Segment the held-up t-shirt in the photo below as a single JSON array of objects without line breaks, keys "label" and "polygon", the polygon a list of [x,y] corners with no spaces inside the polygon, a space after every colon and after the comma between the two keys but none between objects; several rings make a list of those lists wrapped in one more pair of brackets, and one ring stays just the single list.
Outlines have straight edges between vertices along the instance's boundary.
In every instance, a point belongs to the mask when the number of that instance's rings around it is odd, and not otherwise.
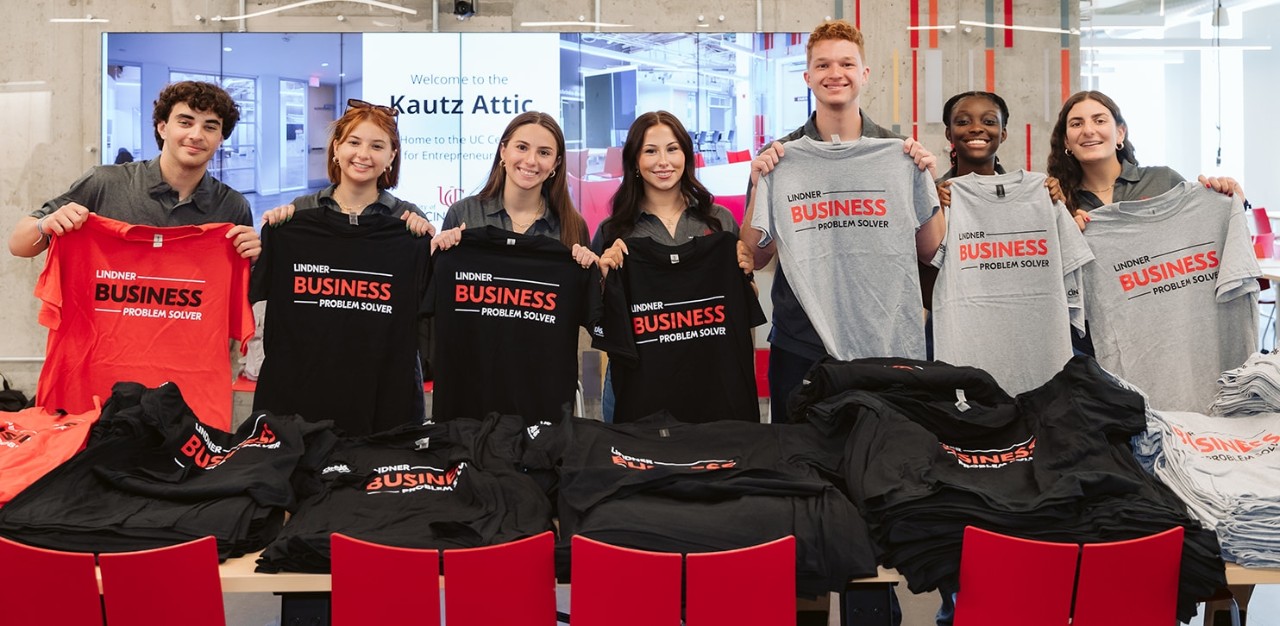
[{"label": "held-up t-shirt", "polygon": [[464,230],[460,244],[437,253],[426,303],[428,315],[433,315],[437,342],[432,360],[434,372],[433,419],[439,421],[462,417],[480,419],[492,411],[524,417],[528,422],[559,421],[572,406],[577,389],[578,327],[587,327],[596,334],[601,305],[600,274],[595,265],[586,270],[576,263],[565,246],[551,237],[523,235],[490,226]]},{"label": "held-up t-shirt", "polygon": [[422,385],[416,374],[418,316],[426,289],[430,260],[429,239],[414,237],[399,219],[373,213],[356,218],[323,208],[298,211],[289,223],[263,229],[263,252],[253,271],[250,299],[267,301],[271,312],[265,323],[265,353],[254,399],[254,409],[297,414],[310,421],[331,420],[351,436],[375,432],[424,419]]},{"label": "held-up t-shirt", "polygon": [[1053,203],[1044,188],[1045,174],[1021,171],[991,176],[968,175],[952,179],[947,236],[932,264],[941,269],[934,295],[935,358],[948,363],[980,367],[992,375],[1009,394],[1017,394],[1040,386],[1054,376],[1072,356],[1068,322],[1083,328],[1080,268],[1093,257],[1077,225],[1062,205]]},{"label": "held-up t-shirt", "polygon": [[736,237],[727,231],[694,238],[678,246],[667,246],[646,238],[627,238],[629,254],[623,267],[610,273],[605,282],[604,333],[592,346],[610,353],[616,399],[615,422],[629,422],[665,409],[682,422],[704,422],[725,419],[759,421],[750,329],[766,321],[750,282],[736,264]]},{"label": "held-up t-shirt", "polygon": [[1096,260],[1085,266],[1085,309],[1099,364],[1147,393],[1153,409],[1205,412],[1215,399],[1217,377],[1224,371],[1240,366],[1257,346],[1257,294],[1260,270],[1251,247],[1241,199],[1228,197],[1185,181],[1168,192],[1147,200],[1115,203],[1090,212],[1091,221],[1084,234]]},{"label": "held-up t-shirt", "polygon": [[253,335],[254,323],[247,296],[249,261],[239,256],[225,235],[233,224],[211,224],[162,228],[129,224],[92,214],[78,232],[53,238],[35,292],[42,302],[38,321],[50,329],[45,360],[39,380],[36,405],[81,414],[94,408],[94,396],[107,397],[116,381],[134,381],[151,386],[175,382],[200,420],[215,428],[230,429],[232,411],[231,371],[228,338],[244,342]]},{"label": "held-up t-shirt", "polygon": [[758,185],[752,226],[765,233],[761,246],[776,238],[779,262],[829,355],[842,359],[879,356],[925,357],[922,309],[914,235],[939,206],[933,181],[902,153],[902,140],[863,137],[853,142],[834,144],[803,137],[788,143],[787,155]]}]

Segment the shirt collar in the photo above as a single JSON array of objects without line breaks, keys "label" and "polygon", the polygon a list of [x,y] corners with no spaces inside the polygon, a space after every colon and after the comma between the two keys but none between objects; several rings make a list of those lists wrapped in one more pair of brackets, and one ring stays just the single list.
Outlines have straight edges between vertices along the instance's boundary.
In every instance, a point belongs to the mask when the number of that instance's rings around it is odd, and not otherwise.
[{"label": "shirt collar", "polygon": [[[500,197],[482,201],[484,202],[482,206],[486,217],[494,217],[502,220],[505,212],[505,207]],[[556,214],[552,211],[548,210],[537,220],[533,223],[545,222],[549,230],[553,231],[558,229],[559,225],[559,220]]]},{"label": "shirt collar", "polygon": [[[390,192],[384,189],[380,191],[376,200],[362,210],[362,213],[367,212],[377,213],[390,215],[394,210],[396,199]],[[340,211],[343,211],[333,195],[336,189],[337,184],[331,184],[317,193],[317,202],[323,206]]]},{"label": "shirt collar", "polygon": [[[149,194],[153,197],[172,194],[176,203],[180,200],[177,196],[177,191],[163,179],[159,160],[159,156],[143,163],[141,167],[143,180]],[[188,202],[201,212],[205,212],[214,202],[214,181],[211,175],[206,170]]]},{"label": "shirt collar", "polygon": [[1122,160],[1122,170],[1116,180],[1123,180],[1131,184],[1139,182],[1141,179],[1141,174],[1137,164],[1127,160]]},{"label": "shirt collar", "polygon": [[[873,121],[859,108],[859,114],[861,122],[861,137],[876,136],[883,133],[883,129]],[[804,135],[816,141],[824,141],[816,125],[816,111],[810,115],[803,128]]]}]

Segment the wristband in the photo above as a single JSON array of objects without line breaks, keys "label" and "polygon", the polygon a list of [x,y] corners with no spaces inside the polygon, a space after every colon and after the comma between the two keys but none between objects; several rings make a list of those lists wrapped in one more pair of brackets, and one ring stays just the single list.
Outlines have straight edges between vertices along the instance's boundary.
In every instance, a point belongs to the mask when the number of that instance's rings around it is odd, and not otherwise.
[{"label": "wristband", "polygon": [[49,239],[49,235],[45,233],[42,226],[44,220],[48,215],[40,217],[37,221],[37,229],[39,237],[31,245],[36,246]]}]

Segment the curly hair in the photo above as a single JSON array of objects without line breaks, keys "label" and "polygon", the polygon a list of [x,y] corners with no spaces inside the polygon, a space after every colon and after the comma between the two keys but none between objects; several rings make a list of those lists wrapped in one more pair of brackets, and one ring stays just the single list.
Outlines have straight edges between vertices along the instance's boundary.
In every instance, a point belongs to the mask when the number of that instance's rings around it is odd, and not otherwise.
[{"label": "curly hair", "polygon": [[849,41],[857,45],[864,64],[867,62],[863,35],[858,29],[844,19],[822,22],[811,32],[806,47],[806,57],[808,62],[812,60],[812,50],[815,44],[826,40],[840,40]]},{"label": "curly hair", "polygon": [[222,136],[224,140],[230,137],[240,117],[239,107],[224,89],[211,83],[195,81],[181,81],[167,85],[159,94],[153,105],[153,129],[158,148],[163,149],[163,139],[156,128],[161,122],[167,122],[175,104],[184,103],[196,111],[212,112],[222,119]]},{"label": "curly hair", "polygon": [[1113,99],[1099,91],[1081,91],[1073,95],[1064,102],[1052,131],[1050,141],[1050,152],[1046,168],[1048,175],[1058,179],[1066,196],[1066,206],[1073,211],[1078,205],[1075,196],[1081,186],[1083,179],[1083,169],[1075,156],[1069,153],[1066,144],[1066,132],[1069,113],[1075,105],[1085,100],[1094,100],[1108,109],[1112,115],[1117,128],[1126,128],[1125,138],[1121,147],[1117,149],[1116,156],[1121,163],[1128,162],[1138,165],[1135,148],[1128,138],[1127,125],[1118,106]]}]

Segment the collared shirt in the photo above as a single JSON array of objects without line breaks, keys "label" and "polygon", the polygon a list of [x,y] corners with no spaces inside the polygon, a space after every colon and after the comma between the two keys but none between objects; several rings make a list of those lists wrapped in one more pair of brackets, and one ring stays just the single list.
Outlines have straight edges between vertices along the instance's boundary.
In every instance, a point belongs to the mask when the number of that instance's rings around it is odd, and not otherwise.
[{"label": "collared shirt", "polygon": [[[685,243],[694,237],[706,235],[711,232],[707,224],[686,210],[682,212],[675,229],[674,237],[659,217],[645,211],[638,215],[636,223],[626,237],[645,237],[665,245],[673,246]],[[725,207],[715,203],[712,207],[712,218],[719,222],[722,231],[738,234],[739,228],[732,214]],[[605,219],[600,225],[591,243],[591,248],[598,254],[614,242],[604,242],[604,230],[613,218]]]},{"label": "collared shirt", "polygon": [[101,165],[90,169],[65,192],[31,213],[36,219],[48,215],[70,202],[76,202],[102,216],[133,224],[163,227],[225,222],[242,225],[252,225],[252,216],[248,202],[241,194],[206,172],[189,198],[179,199],[178,192],[163,179],[158,158],[116,165]]},{"label": "collared shirt", "polygon": [[[500,197],[491,199],[482,199],[477,196],[468,196],[450,206],[441,226],[442,230],[458,227],[465,223],[468,229],[487,226],[493,226],[510,231],[516,231]],[[533,222],[523,234],[545,236],[561,241],[561,224],[557,215],[549,210]],[[589,237],[584,224],[580,240],[586,242]]]},{"label": "collared shirt", "polygon": [[[1157,196],[1172,189],[1185,179],[1173,169],[1163,166],[1141,167],[1130,161],[1122,161],[1122,170],[1115,182],[1112,192],[1112,203],[1145,199]],[[1087,211],[1101,207],[1105,204],[1092,192],[1079,188],[1075,193],[1076,206]]]},{"label": "collared shirt", "polygon": [[[413,203],[399,199],[386,190],[381,190],[377,199],[362,210],[358,215],[371,215],[376,214],[385,215],[395,218],[400,218],[404,213],[412,211],[417,213],[425,218],[423,211]],[[316,193],[297,197],[293,201],[296,210],[301,210],[322,207],[342,213],[342,208],[333,196],[336,186],[332,184]]]}]

